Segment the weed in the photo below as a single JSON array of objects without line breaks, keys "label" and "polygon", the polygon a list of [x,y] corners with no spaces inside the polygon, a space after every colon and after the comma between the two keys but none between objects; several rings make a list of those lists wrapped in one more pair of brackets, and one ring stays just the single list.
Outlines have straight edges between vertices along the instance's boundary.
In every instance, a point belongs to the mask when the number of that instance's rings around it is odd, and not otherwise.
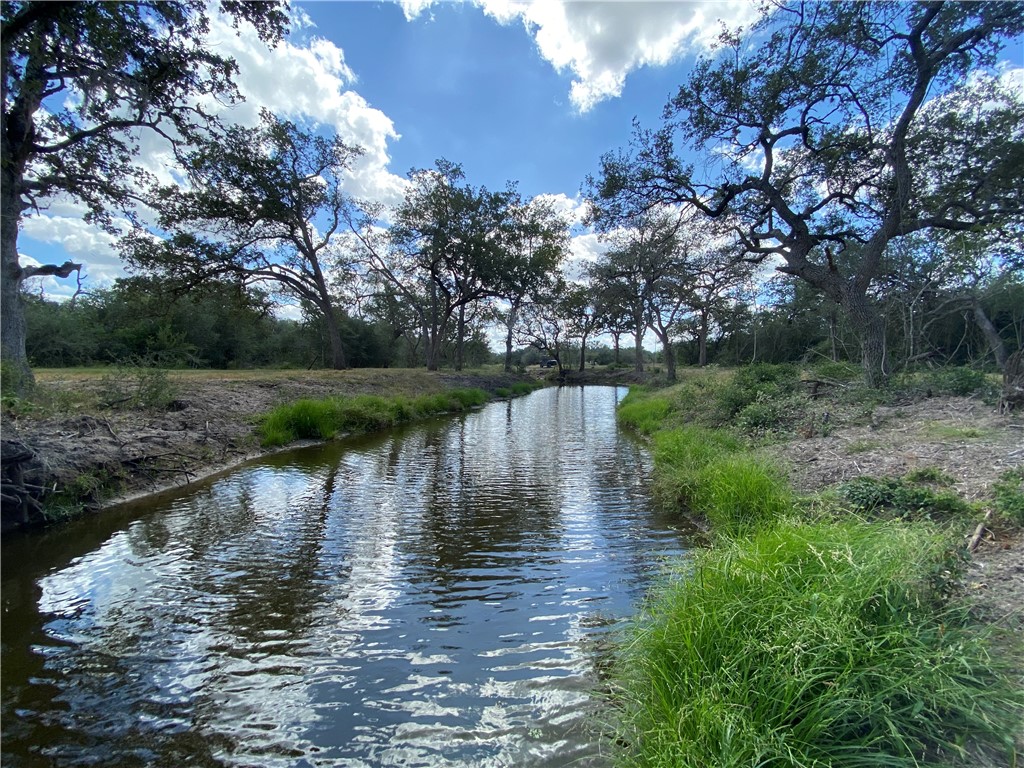
[{"label": "weed", "polygon": [[1024,527],[1024,464],[1003,472],[993,486],[993,495],[995,511],[1002,518],[1016,527]]},{"label": "weed", "polygon": [[913,479],[888,477],[883,478],[859,477],[840,485],[837,490],[840,497],[848,503],[853,511],[866,516],[909,519],[952,520],[969,518],[974,512],[973,507],[954,492],[937,490],[921,485]]},{"label": "weed", "polygon": [[952,486],[955,482],[954,478],[936,467],[923,467],[910,470],[903,476],[907,482],[919,484],[929,484],[944,487]]},{"label": "weed", "polygon": [[641,391],[632,389],[619,405],[617,413],[618,422],[622,425],[642,434],[649,435],[661,427],[671,411],[671,403],[665,396],[653,396]]},{"label": "weed", "polygon": [[101,379],[99,397],[102,404],[110,408],[136,408],[158,410],[165,410],[177,396],[177,389],[171,382],[166,370],[155,367],[143,359],[136,359],[119,365]]},{"label": "weed", "polygon": [[411,399],[402,396],[388,397],[369,395],[330,398],[322,400],[303,399],[277,407],[263,417],[259,427],[262,445],[267,447],[285,445],[299,439],[329,440],[339,433],[364,433],[385,429],[431,415],[464,411],[488,401],[488,394],[480,389],[465,389],[421,396]]},{"label": "weed", "polygon": [[929,437],[945,440],[970,439],[977,439],[985,436],[985,430],[975,427],[961,427],[932,421],[924,424],[923,429],[924,434]]}]

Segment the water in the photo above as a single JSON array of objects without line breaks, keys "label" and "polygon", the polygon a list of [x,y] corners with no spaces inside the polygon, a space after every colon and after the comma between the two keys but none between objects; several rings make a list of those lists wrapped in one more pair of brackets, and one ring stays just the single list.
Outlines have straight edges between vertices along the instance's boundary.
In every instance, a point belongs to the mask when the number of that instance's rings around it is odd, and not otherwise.
[{"label": "water", "polygon": [[4,766],[595,766],[608,764],[609,743],[600,726],[600,672],[610,632],[632,613],[666,558],[686,551],[686,535],[652,510],[648,495],[650,460],[644,449],[614,426],[614,406],[626,390],[602,387],[548,389],[467,415],[261,460],[190,491],[125,508],[67,528],[3,542],[2,750]]}]

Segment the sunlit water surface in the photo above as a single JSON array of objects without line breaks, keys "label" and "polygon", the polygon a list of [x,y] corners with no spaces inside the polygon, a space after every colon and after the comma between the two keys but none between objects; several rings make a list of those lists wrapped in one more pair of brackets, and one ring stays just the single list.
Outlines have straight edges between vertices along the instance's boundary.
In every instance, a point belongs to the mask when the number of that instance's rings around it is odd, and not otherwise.
[{"label": "sunlit water surface", "polygon": [[3,765],[444,766],[606,766],[610,745],[601,728],[600,674],[610,630],[631,614],[668,556],[684,552],[687,535],[654,513],[648,496],[650,461],[644,447],[615,427],[614,408],[624,388],[553,388],[463,416],[262,460],[184,493],[109,513],[95,521],[3,543]]}]

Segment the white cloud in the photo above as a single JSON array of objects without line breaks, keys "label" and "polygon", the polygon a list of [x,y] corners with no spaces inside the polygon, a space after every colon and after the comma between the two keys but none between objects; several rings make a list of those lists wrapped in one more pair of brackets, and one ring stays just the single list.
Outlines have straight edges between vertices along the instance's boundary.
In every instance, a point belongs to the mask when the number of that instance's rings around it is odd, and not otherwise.
[{"label": "white cloud", "polygon": [[[749,0],[706,0],[634,2],[617,1],[557,2],[553,0],[474,0],[486,13],[503,25],[519,19],[534,38],[541,56],[560,72],[569,70],[574,76],[570,91],[570,99],[580,112],[587,112],[601,101],[619,96],[630,73],[646,66],[666,66],[688,53],[706,49],[718,38],[723,21],[729,28],[750,23],[756,16],[756,5]],[[430,0],[400,0],[406,17],[411,20],[432,4]]]},{"label": "white cloud", "polygon": [[356,75],[346,63],[343,51],[332,42],[321,37],[314,37],[304,46],[285,40],[272,50],[268,50],[249,26],[241,24],[237,32],[226,19],[218,19],[211,25],[210,40],[218,51],[235,59],[239,64],[238,87],[247,101],[232,108],[226,116],[241,125],[256,125],[260,108],[266,108],[282,117],[328,127],[346,142],[361,146],[366,152],[354,165],[348,192],[357,197],[391,204],[400,201],[405,189],[405,179],[389,172],[388,142],[400,139],[391,119],[379,109],[374,108],[358,93],[350,87],[357,82]]}]

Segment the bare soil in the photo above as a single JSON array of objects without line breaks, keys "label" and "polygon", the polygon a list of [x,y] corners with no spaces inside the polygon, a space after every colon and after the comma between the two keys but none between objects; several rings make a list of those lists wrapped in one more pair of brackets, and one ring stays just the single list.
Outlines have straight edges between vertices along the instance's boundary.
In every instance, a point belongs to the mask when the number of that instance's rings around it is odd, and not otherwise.
[{"label": "bare soil", "polygon": [[[1019,415],[1001,415],[996,407],[970,397],[935,397],[893,406],[876,407],[869,412],[830,413],[831,428],[826,436],[814,436],[773,447],[787,461],[794,486],[801,491],[815,491],[861,476],[901,476],[914,469],[936,468],[955,480],[955,490],[967,500],[985,507],[990,503],[992,486],[1004,471],[1024,464],[1024,419]],[[1024,632],[1024,534],[992,521],[968,565],[963,588],[990,620]]]}]

